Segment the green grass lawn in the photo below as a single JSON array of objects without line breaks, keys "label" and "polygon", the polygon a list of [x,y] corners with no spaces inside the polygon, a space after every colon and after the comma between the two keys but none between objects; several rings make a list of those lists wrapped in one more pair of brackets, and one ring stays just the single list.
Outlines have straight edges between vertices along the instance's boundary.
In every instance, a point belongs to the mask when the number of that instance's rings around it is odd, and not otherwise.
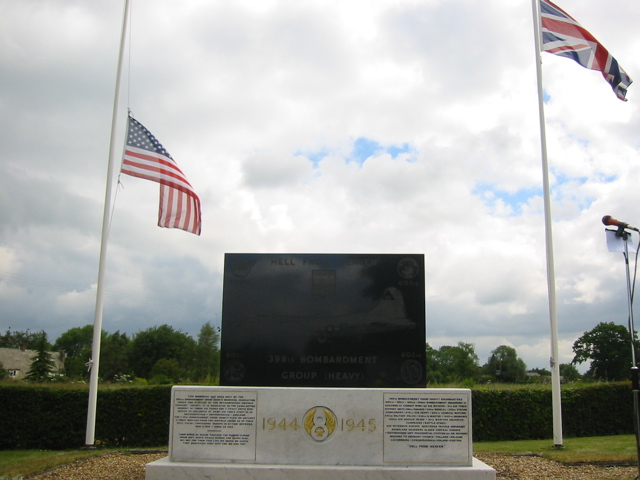
[{"label": "green grass lawn", "polygon": [[[564,449],[552,449],[553,440],[534,440],[491,442],[480,442],[474,443],[474,453],[495,453],[511,455],[516,454],[537,454],[546,458],[566,463],[585,462],[619,462],[624,461],[637,462],[636,440],[634,435],[575,438],[564,439]],[[0,451],[0,480],[19,478],[41,472],[62,465],[116,451],[118,449],[98,449],[94,450],[74,450],[58,451],[36,450],[12,450]]]},{"label": "green grass lawn", "polygon": [[564,463],[587,462],[620,462],[624,461],[637,462],[637,451],[635,435],[572,438],[564,439],[562,449],[553,449],[553,440],[528,440],[516,441],[482,442],[474,443],[474,453],[527,454],[538,454],[545,458],[559,461]]},{"label": "green grass lawn", "polygon": [[94,450],[67,450],[59,451],[37,450],[10,450],[0,451],[0,480],[19,478],[42,472],[55,467],[66,464],[111,452],[118,451],[114,449],[98,449]]}]

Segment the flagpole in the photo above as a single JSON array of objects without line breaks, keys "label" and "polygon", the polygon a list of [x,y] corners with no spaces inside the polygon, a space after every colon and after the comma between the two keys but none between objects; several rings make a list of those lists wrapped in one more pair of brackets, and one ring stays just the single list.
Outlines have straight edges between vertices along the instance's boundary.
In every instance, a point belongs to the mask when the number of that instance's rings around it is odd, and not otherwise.
[{"label": "flagpole", "polygon": [[546,138],[544,107],[544,97],[542,85],[541,48],[541,22],[539,8],[539,0],[532,0],[536,57],[537,82],[542,163],[545,228],[545,234],[547,269],[548,298],[549,306],[551,337],[551,351],[550,364],[552,371],[553,438],[555,448],[563,448],[561,401],[561,389],[560,382],[557,320],[555,275],[552,230],[552,223]]},{"label": "flagpole", "polygon": [[120,87],[127,27],[129,18],[129,0],[125,0],[117,70],[111,129],[105,198],[103,216],[101,245],[99,262],[92,345],[92,356],[89,362],[90,374],[90,380],[85,447],[93,447],[95,438],[96,411],[99,369],[99,364],[103,309],[104,303],[104,285],[107,250],[107,242],[109,234],[111,210],[111,199],[116,147],[116,137],[117,121],[119,113]]}]

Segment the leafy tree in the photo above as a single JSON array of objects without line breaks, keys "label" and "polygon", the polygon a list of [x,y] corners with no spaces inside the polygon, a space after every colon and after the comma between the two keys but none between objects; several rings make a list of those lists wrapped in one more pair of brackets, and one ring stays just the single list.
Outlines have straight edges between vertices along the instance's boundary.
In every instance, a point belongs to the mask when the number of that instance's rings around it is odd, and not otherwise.
[{"label": "leafy tree", "polygon": [[3,380],[7,378],[8,376],[8,371],[0,361],[0,380]]},{"label": "leafy tree", "polygon": [[437,359],[438,351],[436,350],[427,343],[426,346],[426,356],[425,367],[426,377],[429,383],[443,383],[443,378],[442,374],[439,370],[438,360]]},{"label": "leafy tree", "polygon": [[564,382],[573,382],[579,380],[581,377],[581,375],[575,366],[571,364],[560,364],[559,369],[560,375],[563,379]]},{"label": "leafy tree", "polygon": [[175,359],[185,373],[194,365],[196,342],[186,334],[168,325],[164,324],[136,333],[128,345],[128,355],[130,366],[136,376],[147,379],[151,378],[151,370],[159,359]]},{"label": "leafy tree", "polygon": [[[32,350],[37,350],[40,340],[41,333],[35,332],[30,332],[28,328],[26,331],[12,331],[10,327],[4,335],[0,336],[0,347],[5,348],[24,348]],[[51,346],[47,342],[47,348]]]},{"label": "leafy tree", "polygon": [[68,378],[88,378],[88,372],[86,365],[90,358],[91,354],[93,331],[93,325],[87,325],[82,327],[75,327],[68,330],[59,336],[54,343],[53,347],[54,351],[60,351],[65,353],[65,373]]},{"label": "leafy tree", "polygon": [[456,346],[442,346],[437,350],[433,349],[430,345],[426,344],[426,365],[427,377],[431,383],[446,383],[471,379],[475,381],[479,373],[479,360],[475,352],[475,348],[473,344],[463,342],[459,342]]},{"label": "leafy tree", "polygon": [[574,357],[572,361],[573,365],[591,361],[589,368],[585,375],[602,380],[623,380],[629,378],[632,363],[631,342],[629,331],[626,327],[610,322],[606,323],[602,322],[591,330],[585,333],[573,343]]},{"label": "leafy tree", "polygon": [[[54,350],[65,352],[65,374],[71,378],[89,378],[89,372],[86,366],[92,355],[93,331],[93,325],[72,328],[60,335],[54,344]],[[99,370],[100,377],[107,380],[112,380],[118,376],[129,372],[127,353],[129,339],[126,334],[122,334],[118,331],[112,334],[102,330],[101,335],[101,340]]]},{"label": "leafy tree", "polygon": [[99,373],[100,377],[106,380],[112,381],[131,371],[129,363],[128,352],[130,340],[126,333],[121,333],[117,331],[111,335],[103,330],[101,338]]},{"label": "leafy tree", "polygon": [[517,353],[514,348],[505,345],[501,345],[492,351],[487,363],[482,368],[484,374],[494,377],[496,381],[501,382],[514,383],[522,381],[526,378],[526,366],[523,360],[517,357]]},{"label": "leafy tree", "polygon": [[93,330],[93,325],[85,325],[87,326],[71,328],[59,336],[53,344],[53,349],[56,351],[64,351],[67,357],[75,357],[81,355],[88,348],[90,349],[92,344]]},{"label": "leafy tree", "polygon": [[439,369],[442,373],[445,382],[457,381],[469,379],[476,379],[479,372],[479,359],[475,352],[474,344],[462,342],[458,342],[457,346],[441,346],[436,357]]},{"label": "leafy tree", "polygon": [[42,331],[37,346],[37,354],[33,359],[30,368],[25,377],[26,380],[40,382],[50,379],[55,365],[51,355],[47,350],[48,345],[46,332]]},{"label": "leafy tree", "polygon": [[150,383],[162,384],[175,383],[179,381],[183,375],[184,372],[176,359],[160,358],[152,368],[150,374]]},{"label": "leafy tree", "polygon": [[207,321],[201,328],[198,337],[196,351],[195,365],[193,379],[199,381],[215,379],[219,375],[220,353],[218,346],[220,338],[219,330],[217,330]]}]

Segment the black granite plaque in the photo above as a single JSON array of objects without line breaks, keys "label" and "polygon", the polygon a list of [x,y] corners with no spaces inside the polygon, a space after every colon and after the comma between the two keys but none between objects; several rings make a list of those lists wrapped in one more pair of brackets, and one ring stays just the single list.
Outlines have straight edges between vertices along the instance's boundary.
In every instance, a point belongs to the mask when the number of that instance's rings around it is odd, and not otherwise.
[{"label": "black granite plaque", "polygon": [[424,256],[420,254],[225,254],[221,343],[221,385],[412,388],[425,386],[425,299]]}]

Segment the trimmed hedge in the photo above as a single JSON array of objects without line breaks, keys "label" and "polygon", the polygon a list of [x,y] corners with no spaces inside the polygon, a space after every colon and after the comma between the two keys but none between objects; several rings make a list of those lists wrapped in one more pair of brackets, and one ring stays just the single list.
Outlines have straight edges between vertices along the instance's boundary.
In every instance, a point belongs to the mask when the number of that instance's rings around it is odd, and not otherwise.
[{"label": "trimmed hedge", "polygon": [[567,412],[563,421],[563,428],[567,431],[566,435],[576,437],[611,435],[628,434],[634,434],[633,405],[633,394],[629,384],[601,384],[588,388],[563,390],[562,398],[563,412]]},{"label": "trimmed hedge", "polygon": [[[535,439],[547,439],[553,437],[552,391],[547,389],[522,389],[506,390],[473,390],[472,395],[473,421],[473,441],[489,441]],[[603,436],[634,433],[633,422],[633,395],[629,384],[613,384],[607,383],[578,388],[566,387],[561,390],[563,437]]]},{"label": "trimmed hedge", "polygon": [[120,389],[107,390],[99,393],[98,398],[96,426],[96,437],[103,445],[116,446],[133,446],[142,447],[168,445],[170,412],[171,385],[140,388]]},{"label": "trimmed hedge", "polygon": [[[88,398],[88,391],[64,388],[29,386],[0,386],[0,449],[66,449],[84,447]],[[96,444],[109,446],[140,447],[168,445],[171,386],[100,389],[98,395],[96,430]],[[480,388],[472,391],[473,425],[473,441],[487,441],[532,439],[547,439],[553,437],[551,390],[522,388],[502,390],[486,390]],[[598,384],[579,388],[565,386],[562,391],[563,437],[601,436],[633,433],[633,396],[629,384]]]},{"label": "trimmed hedge", "polygon": [[[53,387],[19,386],[0,386],[0,449],[66,449],[83,447],[85,442],[88,402],[88,391]],[[107,389],[98,391],[95,445],[134,447],[168,445],[171,386],[156,387]]]},{"label": "trimmed hedge", "polygon": [[0,449],[61,449],[84,445],[84,436],[83,431],[86,425],[87,405],[88,393],[84,391],[55,389],[43,387],[1,387],[0,392]]}]

